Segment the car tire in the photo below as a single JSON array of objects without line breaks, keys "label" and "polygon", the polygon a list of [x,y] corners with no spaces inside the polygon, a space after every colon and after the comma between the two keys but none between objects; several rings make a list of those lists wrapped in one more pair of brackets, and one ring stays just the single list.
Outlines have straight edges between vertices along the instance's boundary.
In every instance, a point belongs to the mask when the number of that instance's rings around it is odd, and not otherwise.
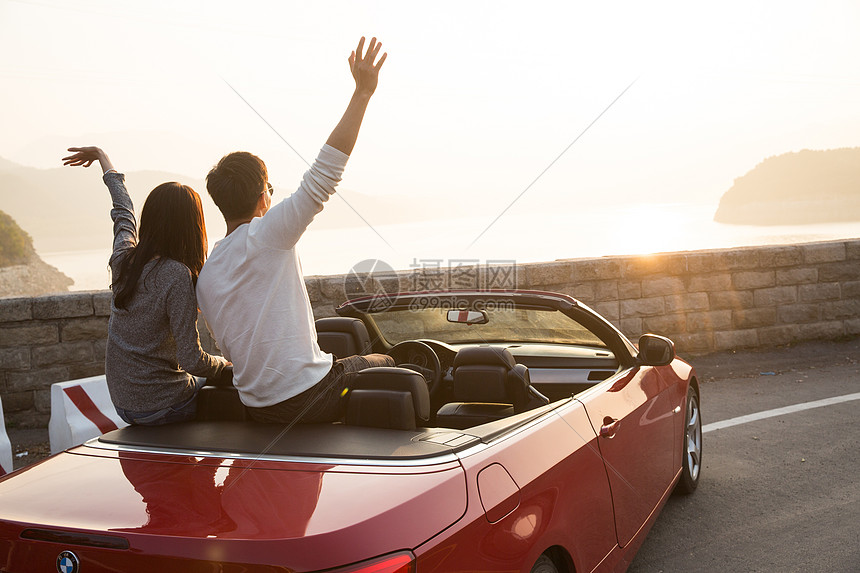
[{"label": "car tire", "polygon": [[702,437],[701,412],[699,404],[699,394],[695,387],[691,385],[688,389],[685,411],[685,420],[682,447],[682,472],[675,491],[681,494],[689,494],[694,492],[697,487],[700,478],[702,466]]},{"label": "car tire", "polygon": [[549,558],[546,554],[542,554],[538,559],[532,568],[530,573],[560,573],[556,565],[551,558]]}]

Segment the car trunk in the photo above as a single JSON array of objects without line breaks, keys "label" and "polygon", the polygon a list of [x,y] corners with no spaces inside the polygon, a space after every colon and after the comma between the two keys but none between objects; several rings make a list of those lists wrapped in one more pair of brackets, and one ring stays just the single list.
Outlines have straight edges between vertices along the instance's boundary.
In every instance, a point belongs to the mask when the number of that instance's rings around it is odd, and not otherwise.
[{"label": "car trunk", "polygon": [[313,571],[348,564],[396,550],[414,548],[459,519],[466,508],[465,476],[457,461],[427,462],[388,466],[371,461],[366,465],[351,465],[345,461],[327,463],[193,455],[149,453],[99,449],[84,446],[61,454],[0,480],[0,570],[10,573],[57,570],[57,559],[63,551],[71,551],[81,564],[81,572],[141,570],[176,571]]}]

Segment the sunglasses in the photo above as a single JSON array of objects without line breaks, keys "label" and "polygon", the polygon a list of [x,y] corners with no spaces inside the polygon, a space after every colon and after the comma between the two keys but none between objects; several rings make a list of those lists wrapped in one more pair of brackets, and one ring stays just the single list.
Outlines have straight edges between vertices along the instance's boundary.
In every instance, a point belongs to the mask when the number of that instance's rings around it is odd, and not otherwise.
[{"label": "sunglasses", "polygon": [[274,190],[273,186],[267,180],[266,185],[266,191],[268,191],[269,195],[272,196],[273,196]]}]

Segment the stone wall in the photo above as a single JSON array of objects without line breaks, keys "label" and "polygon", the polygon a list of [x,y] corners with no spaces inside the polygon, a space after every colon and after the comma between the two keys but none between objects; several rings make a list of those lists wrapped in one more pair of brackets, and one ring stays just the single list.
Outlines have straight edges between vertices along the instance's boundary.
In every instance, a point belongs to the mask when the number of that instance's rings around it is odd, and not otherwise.
[{"label": "stone wall", "polygon": [[[564,260],[514,266],[517,288],[567,293],[587,304],[618,326],[633,342],[644,332],[663,334],[675,340],[678,353],[690,355],[741,348],[772,347],[806,340],[831,339],[860,334],[860,239],[795,245]],[[0,391],[8,425],[46,426],[49,415],[50,383],[103,373],[103,361],[110,299],[107,291],[32,298],[0,299]],[[348,298],[366,293],[366,289],[407,290],[427,284],[464,287],[463,277],[478,277],[489,269],[465,268],[451,269],[426,269],[363,281],[353,276],[307,277],[306,284],[317,317],[334,315],[334,307]],[[200,326],[204,347],[211,351],[216,347]],[[504,275],[506,282],[514,278],[509,272]]]},{"label": "stone wall", "polygon": [[12,298],[0,299],[0,392],[7,425],[27,427],[46,427],[50,413],[50,385],[56,382],[103,374],[107,328],[110,311],[110,291],[72,293],[31,298]]}]

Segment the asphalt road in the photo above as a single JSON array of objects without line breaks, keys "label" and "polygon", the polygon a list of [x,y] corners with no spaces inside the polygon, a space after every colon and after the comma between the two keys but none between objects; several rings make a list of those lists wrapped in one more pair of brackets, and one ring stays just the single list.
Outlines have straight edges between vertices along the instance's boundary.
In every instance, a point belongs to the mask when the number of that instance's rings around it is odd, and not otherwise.
[{"label": "asphalt road", "polygon": [[[697,491],[689,496],[674,496],[668,501],[628,571],[634,573],[707,571],[712,572],[860,572],[860,400],[855,400],[777,416],[706,432],[703,437],[703,471]],[[860,339],[833,343],[811,343],[777,351],[711,355],[691,360],[700,375],[703,422],[707,424],[777,408],[860,392]]]}]

